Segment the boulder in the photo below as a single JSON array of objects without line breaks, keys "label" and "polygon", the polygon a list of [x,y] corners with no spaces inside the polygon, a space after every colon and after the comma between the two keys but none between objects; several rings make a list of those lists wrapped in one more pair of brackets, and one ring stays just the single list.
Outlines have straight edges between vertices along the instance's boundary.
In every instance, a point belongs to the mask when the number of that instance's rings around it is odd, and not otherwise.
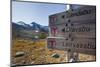
[{"label": "boulder", "polygon": [[56,53],[51,56],[54,58],[59,58],[60,56],[60,55]]},{"label": "boulder", "polygon": [[16,52],[15,57],[21,57],[25,55],[25,52]]}]

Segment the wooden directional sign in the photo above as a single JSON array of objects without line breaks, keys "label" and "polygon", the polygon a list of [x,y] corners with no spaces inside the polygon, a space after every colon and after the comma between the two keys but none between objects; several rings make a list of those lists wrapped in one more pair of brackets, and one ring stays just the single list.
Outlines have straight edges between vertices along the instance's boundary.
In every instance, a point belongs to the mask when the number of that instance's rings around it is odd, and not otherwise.
[{"label": "wooden directional sign", "polygon": [[[52,33],[51,32],[52,37],[48,37],[48,48],[55,49],[70,51],[72,51],[82,53],[91,54],[95,55],[96,51],[96,7],[94,6],[82,6],[84,7],[79,7],[81,8],[68,12],[70,11],[58,13],[53,15],[50,15],[49,20],[50,21],[49,24],[52,31],[52,27],[55,27],[56,29],[56,34]],[[52,21],[54,20],[54,22]],[[53,17],[53,20],[52,19]]]}]

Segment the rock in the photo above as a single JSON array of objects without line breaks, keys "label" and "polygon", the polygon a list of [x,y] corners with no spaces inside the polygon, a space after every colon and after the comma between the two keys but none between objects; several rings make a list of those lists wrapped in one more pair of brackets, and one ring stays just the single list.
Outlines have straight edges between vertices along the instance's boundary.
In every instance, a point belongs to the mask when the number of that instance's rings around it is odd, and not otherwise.
[{"label": "rock", "polygon": [[25,52],[16,52],[15,57],[21,57],[25,55]]},{"label": "rock", "polygon": [[60,55],[55,53],[55,54],[52,55],[53,58],[59,58],[60,56]]},{"label": "rock", "polygon": [[24,64],[27,62],[24,60],[20,61]]},{"label": "rock", "polygon": [[11,67],[16,67],[17,64],[11,64]]},{"label": "rock", "polygon": [[76,62],[74,58],[72,58],[68,61],[71,62]]},{"label": "rock", "polygon": [[32,61],[31,64],[34,64],[36,62]]}]

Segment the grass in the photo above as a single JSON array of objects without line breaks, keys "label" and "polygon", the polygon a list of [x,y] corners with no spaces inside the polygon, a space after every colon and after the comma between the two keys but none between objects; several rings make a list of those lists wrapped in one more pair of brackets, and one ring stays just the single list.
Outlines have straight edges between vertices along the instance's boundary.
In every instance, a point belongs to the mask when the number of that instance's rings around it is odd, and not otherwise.
[{"label": "grass", "polygon": [[[66,53],[64,51],[56,50],[52,50],[47,48],[47,43],[45,39],[43,40],[34,41],[30,40],[18,39],[16,39],[12,41],[12,48],[11,46],[12,50],[11,48],[12,53],[11,57],[12,56],[11,60],[12,58],[12,64],[21,64],[19,65],[28,64],[40,64],[53,63],[57,63],[66,62],[66,58],[65,60],[66,56]],[[25,56],[19,57],[15,57],[16,53],[16,52],[20,52],[21,51],[25,52]],[[57,59],[52,57],[51,55],[55,53],[57,53],[61,55],[61,57]]]},{"label": "grass", "polygon": [[[15,39],[13,40],[12,41],[11,54],[12,64],[24,65],[25,64],[42,64],[53,63],[57,63],[68,62],[67,55],[67,51],[56,50],[48,49],[47,47],[47,43],[46,39],[43,39],[36,41],[31,40],[27,39]],[[79,53],[79,61],[90,61],[95,60],[95,56],[85,54]],[[19,51],[25,52],[25,55],[21,57],[15,57],[16,53],[17,52],[21,52]],[[59,58],[55,58],[51,56],[54,54],[56,53],[60,55],[60,57]]]}]

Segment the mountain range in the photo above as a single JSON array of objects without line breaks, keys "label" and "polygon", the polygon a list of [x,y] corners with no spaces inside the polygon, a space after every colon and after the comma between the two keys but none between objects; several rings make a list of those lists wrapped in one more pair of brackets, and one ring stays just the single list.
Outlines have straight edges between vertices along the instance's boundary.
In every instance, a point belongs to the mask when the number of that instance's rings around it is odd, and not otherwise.
[{"label": "mountain range", "polygon": [[32,37],[32,36],[35,32],[32,31],[38,31],[39,33],[44,32],[44,33],[48,33],[49,29],[49,27],[48,26],[44,26],[37,23],[33,22],[30,24],[26,24],[25,22],[21,21],[20,21],[16,23],[14,22],[12,22],[12,33],[13,37],[17,36],[18,37]]},{"label": "mountain range", "polygon": [[37,30],[43,32],[48,32],[48,26],[44,26],[36,23],[34,22],[30,23],[32,24],[27,24],[22,21],[20,21],[16,23],[14,22],[12,22],[12,27],[15,27],[20,29],[24,29],[33,30]]}]

